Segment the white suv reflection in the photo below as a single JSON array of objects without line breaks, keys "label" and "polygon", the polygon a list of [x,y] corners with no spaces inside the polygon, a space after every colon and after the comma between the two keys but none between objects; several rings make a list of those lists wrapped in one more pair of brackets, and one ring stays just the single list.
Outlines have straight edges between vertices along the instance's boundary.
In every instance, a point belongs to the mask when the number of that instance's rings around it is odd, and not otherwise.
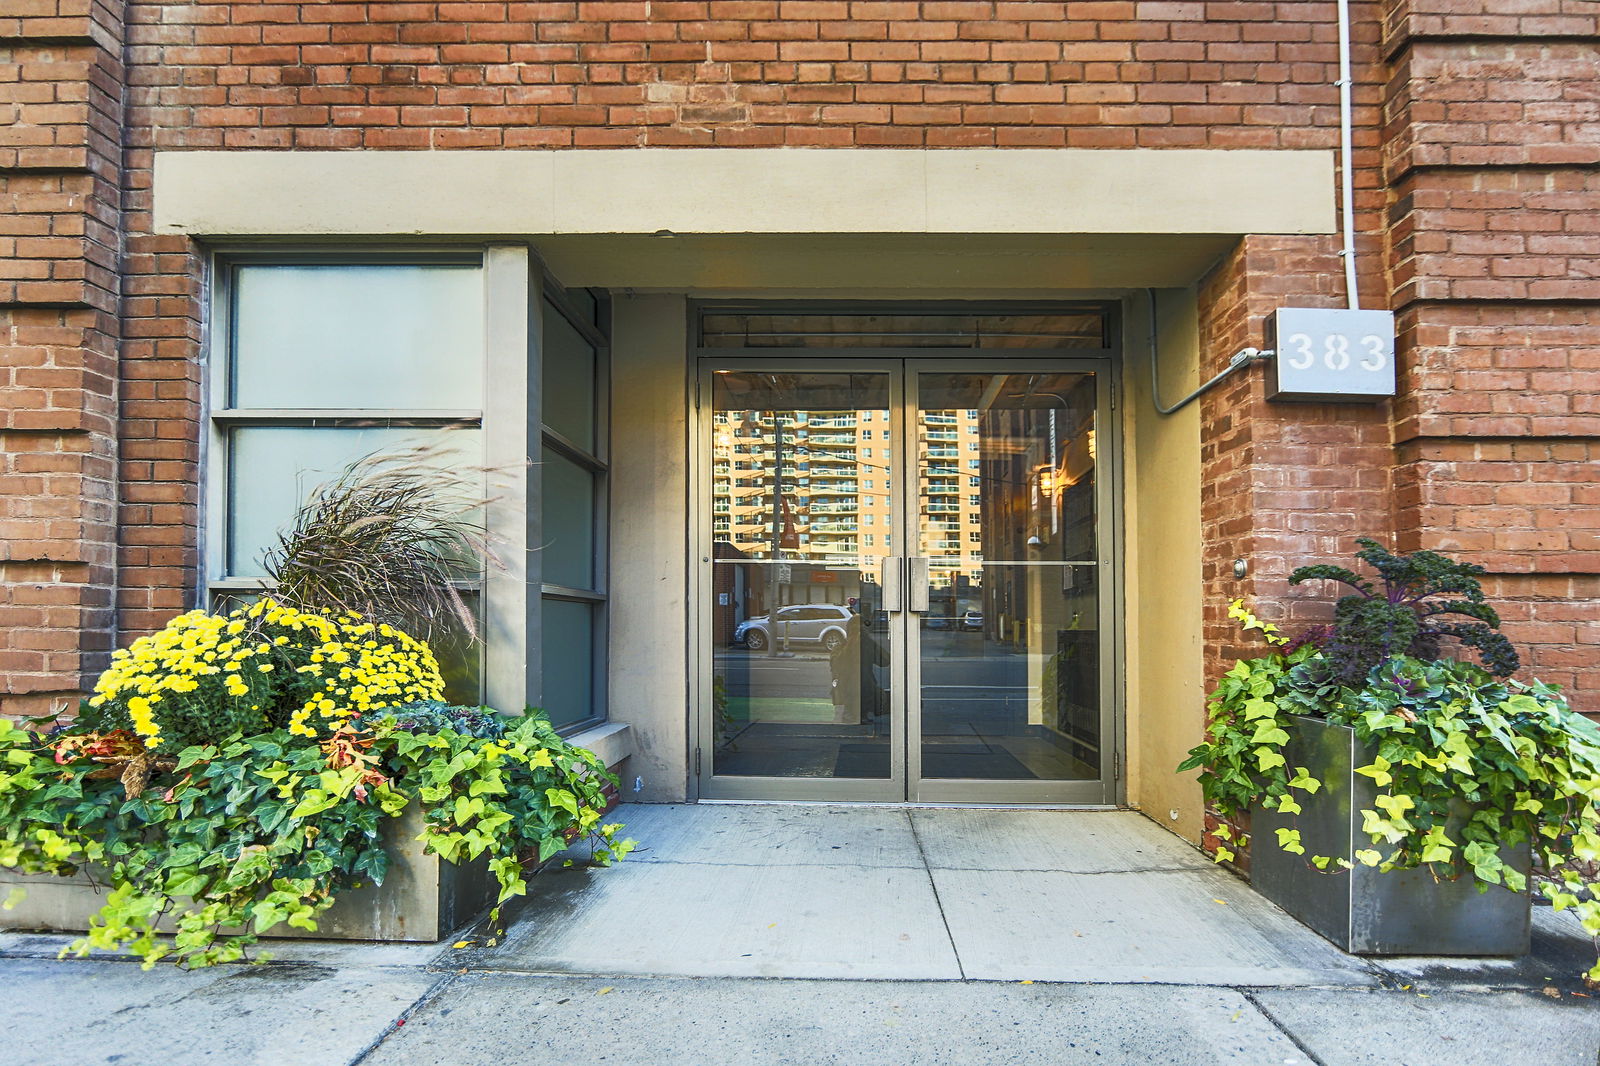
[{"label": "white suv reflection", "polygon": [[831,653],[843,644],[848,637],[848,627],[854,616],[848,607],[835,604],[805,604],[778,607],[775,633],[766,615],[749,618],[734,629],[733,642],[753,651],[766,650],[774,637],[781,643],[819,645]]}]

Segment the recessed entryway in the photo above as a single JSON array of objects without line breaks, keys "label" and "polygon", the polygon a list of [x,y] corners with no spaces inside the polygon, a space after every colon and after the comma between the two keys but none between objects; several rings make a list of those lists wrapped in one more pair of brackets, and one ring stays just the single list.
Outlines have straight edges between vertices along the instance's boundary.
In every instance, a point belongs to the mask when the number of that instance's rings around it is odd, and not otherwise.
[{"label": "recessed entryway", "polygon": [[[1111,670],[1115,432],[1110,431],[1111,364],[1103,352],[1105,316],[1098,308],[1032,316],[907,314],[705,315],[699,366],[701,559],[702,702],[697,768],[702,797],[874,801],[1102,804],[1112,801],[1116,763]],[[924,352],[880,347],[894,340],[949,341],[958,327],[945,319],[979,322],[992,349]]]}]

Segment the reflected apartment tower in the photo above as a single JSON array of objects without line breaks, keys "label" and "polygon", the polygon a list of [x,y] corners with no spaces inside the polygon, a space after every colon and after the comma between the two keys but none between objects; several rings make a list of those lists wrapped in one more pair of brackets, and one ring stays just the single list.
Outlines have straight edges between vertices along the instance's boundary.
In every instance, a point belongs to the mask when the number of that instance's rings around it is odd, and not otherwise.
[{"label": "reflected apartment tower", "polygon": [[[727,546],[729,557],[763,559],[784,560],[778,585],[781,603],[845,603],[851,598],[854,580],[839,581],[840,572],[859,573],[864,584],[875,586],[880,559],[900,553],[981,561],[983,493],[977,410],[924,411],[917,414],[919,491],[924,501],[914,544],[897,544],[891,500],[904,457],[894,455],[890,411],[880,410],[719,411],[714,415],[713,488],[713,540]],[[978,604],[959,602],[951,579],[935,577],[936,614],[948,617]],[[755,609],[766,610],[762,590],[752,588]]]}]

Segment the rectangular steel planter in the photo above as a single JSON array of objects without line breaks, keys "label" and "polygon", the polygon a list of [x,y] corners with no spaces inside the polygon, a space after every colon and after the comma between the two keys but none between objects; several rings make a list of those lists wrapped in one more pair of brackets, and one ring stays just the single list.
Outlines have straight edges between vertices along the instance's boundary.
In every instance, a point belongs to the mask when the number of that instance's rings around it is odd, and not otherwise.
[{"label": "rectangular steel planter", "polygon": [[[370,885],[342,893],[331,908],[319,917],[315,934],[281,925],[264,934],[269,937],[438,942],[493,903],[497,887],[484,862],[455,866],[425,852],[417,839],[423,825],[418,803],[413,802],[400,818],[386,821],[382,833],[392,861],[382,886]],[[85,877],[61,878],[0,870],[0,901],[9,896],[13,885],[26,888],[25,896],[12,910],[0,910],[0,929],[62,931],[83,931],[89,917],[103,905],[104,882],[98,888]]]},{"label": "rectangular steel planter", "polygon": [[[1326,786],[1314,795],[1294,791],[1303,813],[1293,817],[1256,806],[1252,808],[1250,863],[1252,885],[1264,896],[1345,951],[1355,954],[1517,956],[1528,952],[1530,944],[1530,901],[1527,892],[1515,893],[1493,885],[1480,894],[1477,880],[1467,873],[1452,881],[1436,881],[1428,868],[1385,872],[1359,865],[1348,871],[1323,873],[1309,865],[1308,856],[1325,855],[1352,860],[1354,851],[1373,846],[1362,829],[1362,809],[1375,809],[1376,783],[1352,770],[1373,762],[1374,752],[1357,741],[1353,728],[1295,715],[1288,729],[1292,737],[1285,753],[1290,767],[1303,766]],[[1305,856],[1288,854],[1277,846],[1276,828],[1299,828]],[[1504,862],[1526,874],[1532,859],[1527,843],[1500,853]]]}]

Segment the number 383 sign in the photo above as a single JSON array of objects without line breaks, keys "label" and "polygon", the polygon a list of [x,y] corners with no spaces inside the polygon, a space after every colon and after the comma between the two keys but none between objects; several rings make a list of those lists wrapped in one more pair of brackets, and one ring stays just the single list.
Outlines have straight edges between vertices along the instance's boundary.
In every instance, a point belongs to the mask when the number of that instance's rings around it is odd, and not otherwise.
[{"label": "number 383 sign", "polygon": [[1274,373],[1269,375],[1269,397],[1278,400],[1323,401],[1375,401],[1395,394],[1395,336],[1393,312],[1384,311],[1296,308],[1281,308],[1275,313]]}]

